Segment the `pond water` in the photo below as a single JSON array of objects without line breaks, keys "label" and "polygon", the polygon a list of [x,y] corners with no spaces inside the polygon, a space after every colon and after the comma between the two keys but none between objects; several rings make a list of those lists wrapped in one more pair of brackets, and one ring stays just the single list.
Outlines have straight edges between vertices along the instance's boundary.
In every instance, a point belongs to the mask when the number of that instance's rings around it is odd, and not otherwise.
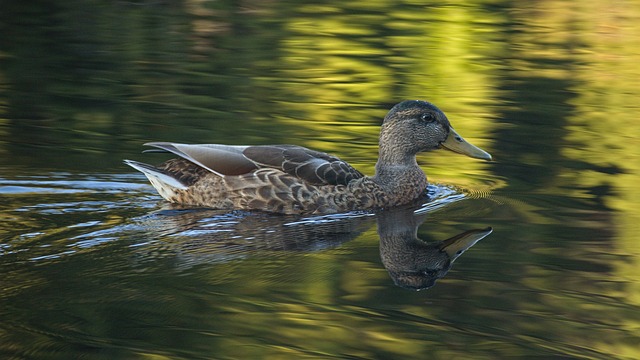
[{"label": "pond water", "polygon": [[[545,358],[640,359],[640,85],[640,7],[638,2],[496,1],[457,2],[335,1],[298,3],[289,1],[71,1],[61,2],[10,2],[0,13],[0,358],[15,359],[240,359]],[[164,202],[141,174],[121,163],[126,158],[154,163],[168,158],[162,154],[140,154],[147,141],[244,144],[293,143],[340,156],[368,175],[373,173],[380,121],[391,106],[404,99],[426,99],[440,106],[462,136],[493,154],[494,162],[484,162],[441,150],[419,155],[419,161],[429,176],[431,201],[420,206],[376,213],[357,212],[327,216],[292,216],[175,207]]]}]

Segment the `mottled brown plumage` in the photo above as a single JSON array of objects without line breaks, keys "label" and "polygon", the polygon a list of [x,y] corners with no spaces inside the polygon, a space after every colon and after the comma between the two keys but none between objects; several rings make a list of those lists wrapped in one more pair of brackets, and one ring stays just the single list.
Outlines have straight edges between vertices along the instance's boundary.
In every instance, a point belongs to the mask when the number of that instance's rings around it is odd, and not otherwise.
[{"label": "mottled brown plumage", "polygon": [[473,157],[491,160],[490,155],[465,141],[452,129],[446,116],[435,106],[425,101],[405,101],[392,108],[385,118],[381,130],[379,145],[379,155],[375,176],[365,176],[346,162],[328,154],[293,145],[235,146],[216,144],[182,144],[158,142],[144,144],[173,153],[181,158],[170,160],[156,167],[129,160],[124,162],[145,174],[161,196],[174,203],[223,209],[261,210],[282,213],[329,213],[380,208],[387,208],[409,203],[424,196],[427,185],[426,176],[417,164],[415,157],[417,153],[443,147]]}]

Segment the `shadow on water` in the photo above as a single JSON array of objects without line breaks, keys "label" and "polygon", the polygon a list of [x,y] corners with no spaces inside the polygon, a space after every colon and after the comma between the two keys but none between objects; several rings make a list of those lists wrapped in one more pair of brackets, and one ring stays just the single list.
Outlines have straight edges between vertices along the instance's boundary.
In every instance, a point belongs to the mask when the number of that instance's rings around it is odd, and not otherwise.
[{"label": "shadow on water", "polygon": [[418,228],[428,219],[429,214],[451,203],[461,200],[465,196],[443,187],[431,186],[432,193],[437,190],[445,194],[417,207],[408,207],[375,212],[353,212],[340,214],[306,217],[255,212],[190,209],[168,204],[161,210],[137,219],[149,239],[163,239],[139,245],[136,254],[139,259],[146,261],[173,258],[176,268],[184,270],[200,265],[226,262],[265,255],[277,252],[317,252],[338,247],[357,238],[377,224],[381,262],[396,285],[407,289],[421,290],[430,288],[451,269],[452,263],[464,252],[493,231],[490,227],[469,230],[443,240],[427,242],[417,237]]},{"label": "shadow on water", "polygon": [[[157,208],[155,204],[146,204],[143,197],[139,203],[131,203],[126,197],[141,190],[150,190],[147,185],[130,184],[128,176],[70,176],[66,174],[53,174],[46,178],[0,179],[0,193],[18,201],[19,207],[13,207],[16,237],[6,232],[7,241],[1,242],[0,255],[7,264],[56,262],[70,256],[103,250],[104,245],[127,244],[129,255],[142,267],[158,261],[169,261],[178,272],[189,270],[196,266],[208,266],[246,259],[298,253],[316,253],[339,247],[363,235],[377,224],[380,256],[383,264],[396,285],[416,290],[432,287],[436,280],[446,275],[455,259],[478,241],[491,233],[491,228],[470,230],[446,239],[436,234],[436,241],[423,241],[417,237],[418,228],[436,211],[462,200],[467,196],[456,189],[440,185],[430,185],[428,189],[429,200],[413,206],[376,212],[360,212],[304,217],[256,212],[195,209],[164,203],[160,209],[144,215],[127,219],[128,215],[116,216],[118,212],[141,211]],[[61,224],[53,228],[33,228],[30,224],[47,219],[66,218],[73,214],[77,222]],[[8,201],[4,205],[11,209],[14,201]]]}]

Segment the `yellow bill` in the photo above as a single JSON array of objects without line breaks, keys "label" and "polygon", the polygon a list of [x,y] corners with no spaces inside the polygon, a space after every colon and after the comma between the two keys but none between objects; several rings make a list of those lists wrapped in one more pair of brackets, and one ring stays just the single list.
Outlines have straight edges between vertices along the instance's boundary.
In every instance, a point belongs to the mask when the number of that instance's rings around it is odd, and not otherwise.
[{"label": "yellow bill", "polygon": [[449,135],[445,141],[441,143],[441,146],[445,148],[454,152],[466,155],[470,157],[482,159],[487,160],[493,160],[490,154],[468,142],[453,130],[455,129],[451,128],[450,129]]}]

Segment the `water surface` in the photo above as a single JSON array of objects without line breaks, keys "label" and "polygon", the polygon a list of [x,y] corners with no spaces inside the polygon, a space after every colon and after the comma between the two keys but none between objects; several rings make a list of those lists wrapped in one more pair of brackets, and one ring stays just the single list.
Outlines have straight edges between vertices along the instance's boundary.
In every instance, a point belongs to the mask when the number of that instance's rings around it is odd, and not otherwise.
[{"label": "water surface", "polygon": [[[351,359],[430,358],[639,358],[640,329],[640,125],[639,121],[640,7],[634,2],[534,2],[480,1],[473,4],[351,1],[297,4],[292,2],[107,2],[95,0],[45,4],[13,1],[0,12],[0,353],[3,358],[28,359],[158,359],[347,358]],[[443,110],[461,135],[491,153],[496,161],[487,163],[440,150],[418,156],[428,176],[433,200],[418,207],[378,213],[357,212],[322,217],[301,217],[174,207],[165,203],[142,176],[122,163],[123,157],[153,163],[167,159],[163,154],[140,154],[146,141],[246,144],[293,143],[338,155],[370,175],[377,156],[377,136],[382,117],[398,101],[417,98],[432,101]],[[447,257],[440,250],[455,239],[467,239],[463,254]]]}]

